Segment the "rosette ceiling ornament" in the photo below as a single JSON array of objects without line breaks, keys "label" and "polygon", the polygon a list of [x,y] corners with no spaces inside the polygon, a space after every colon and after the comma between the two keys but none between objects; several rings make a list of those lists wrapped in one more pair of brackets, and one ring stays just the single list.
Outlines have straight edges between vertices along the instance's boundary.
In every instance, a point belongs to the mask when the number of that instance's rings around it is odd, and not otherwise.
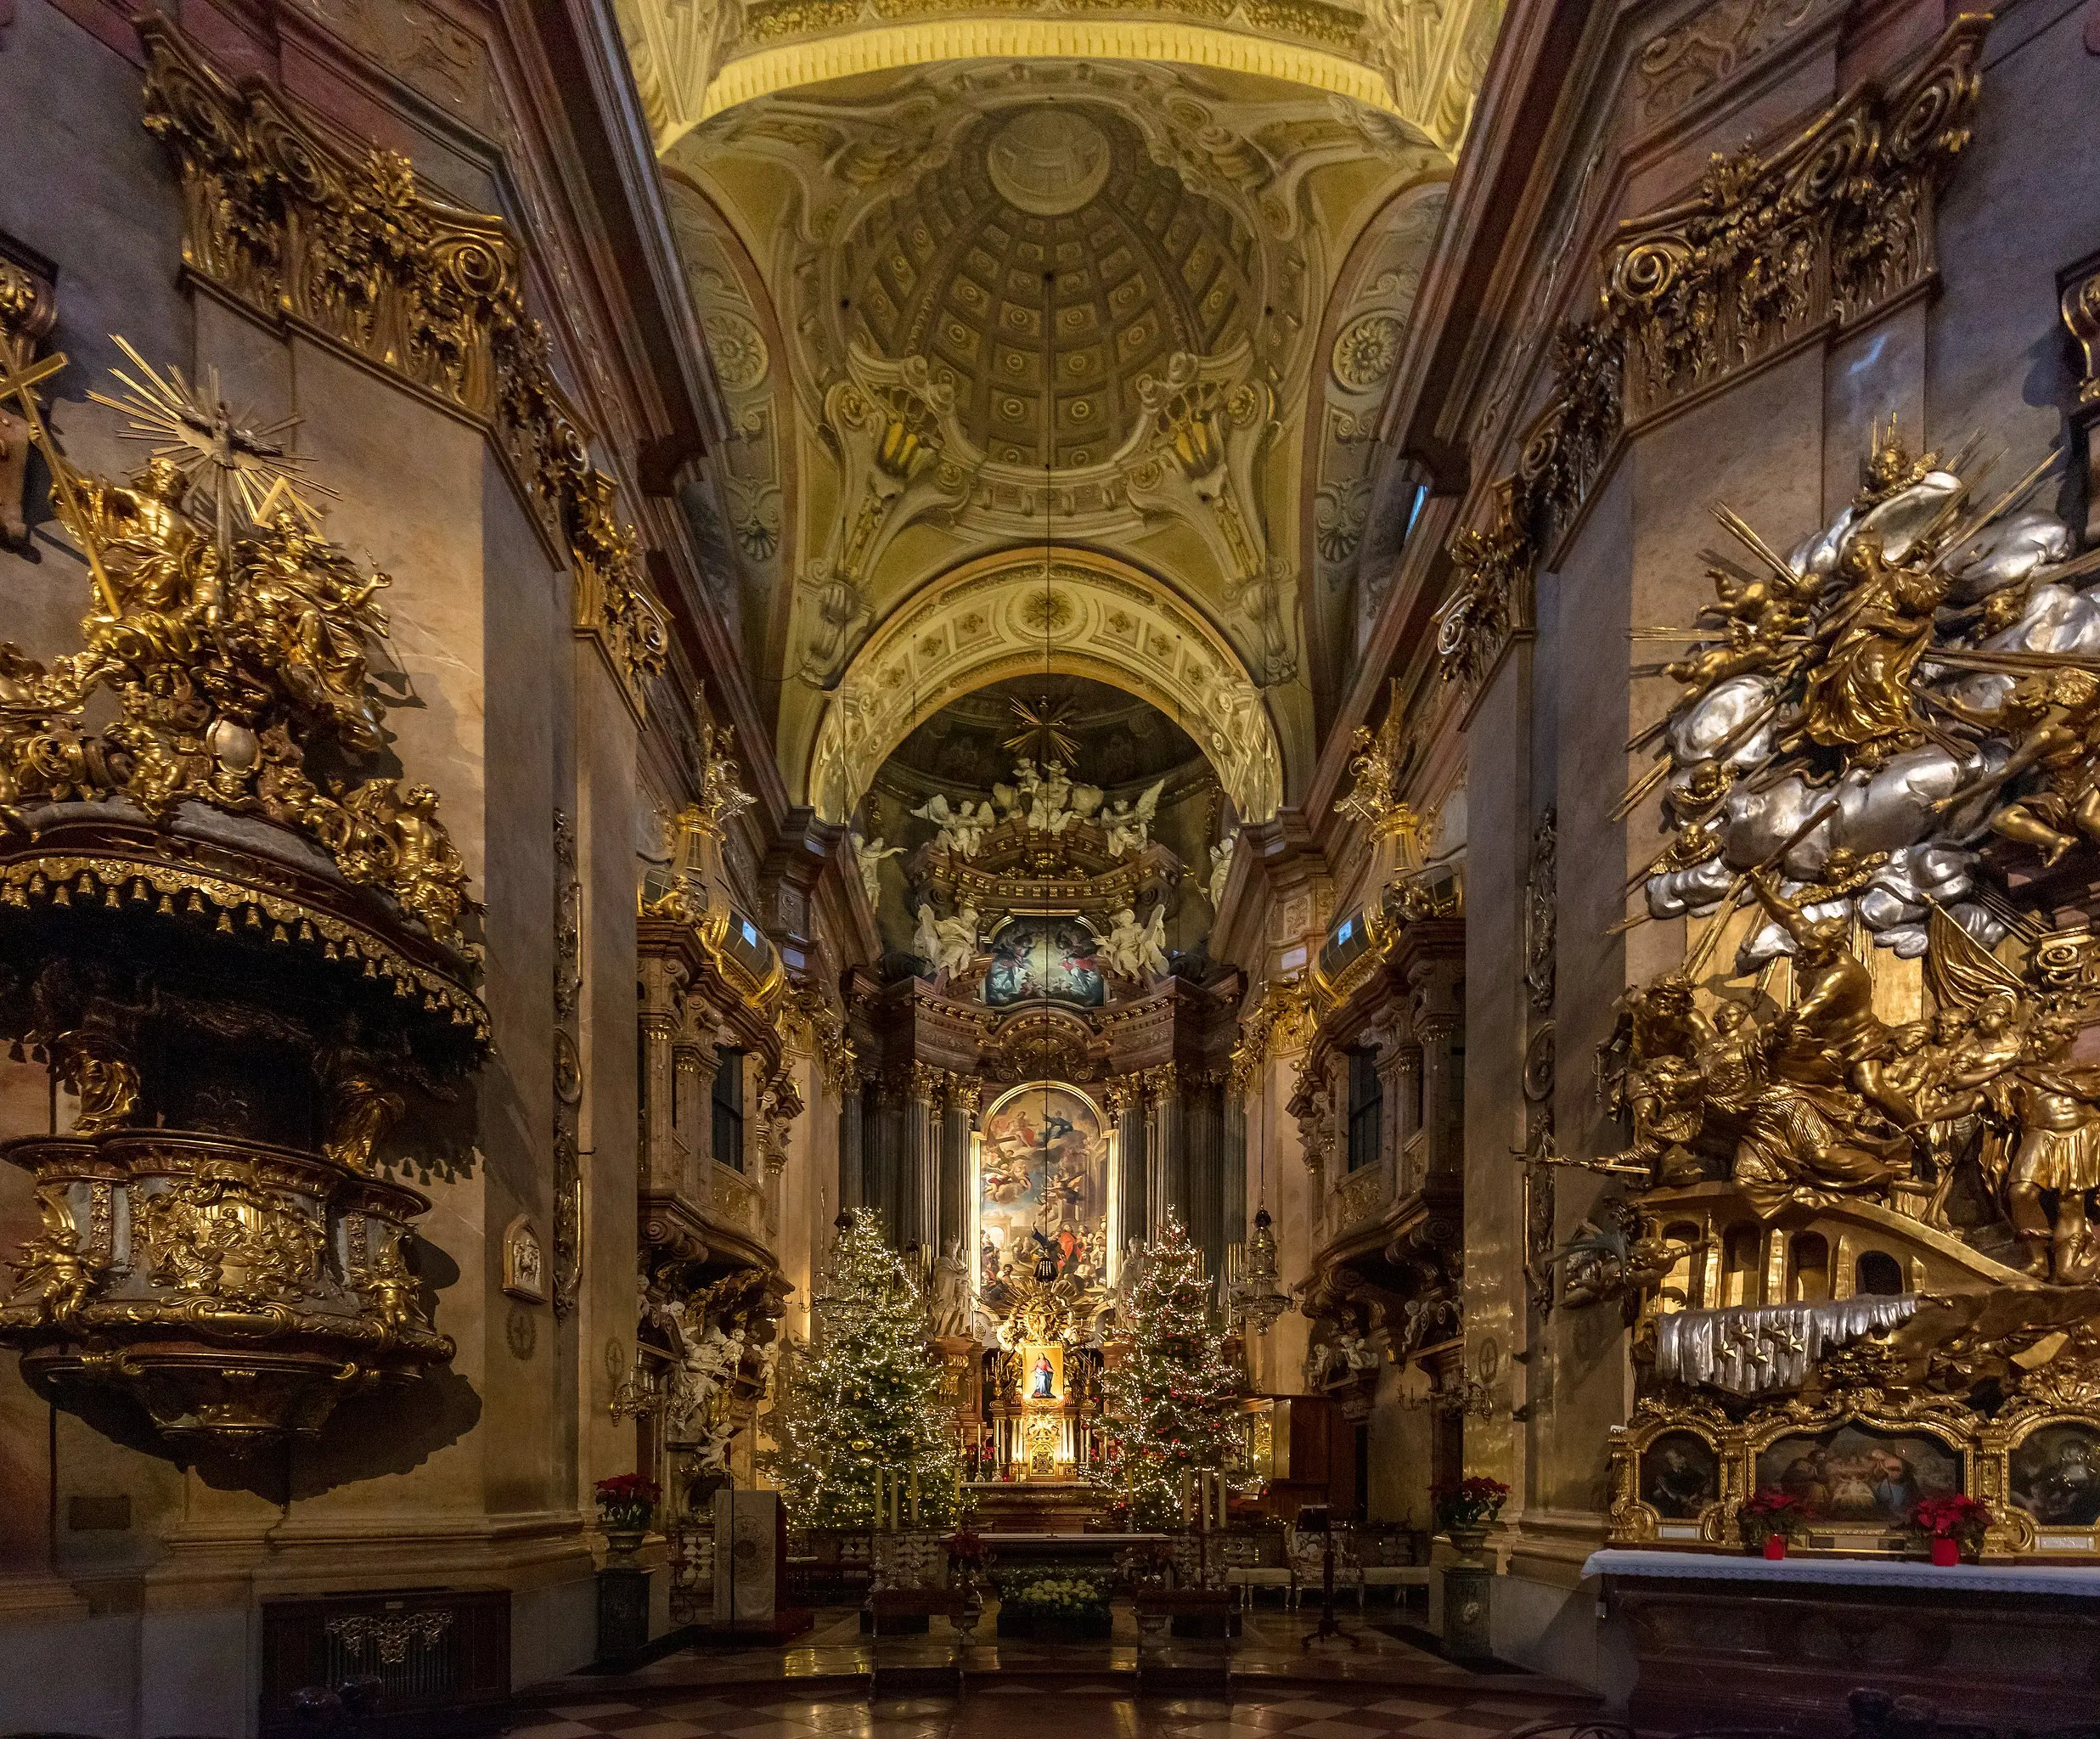
[{"label": "rosette ceiling ornament", "polygon": [[[374,771],[387,736],[370,668],[388,624],[379,599],[388,582],[326,539],[277,433],[245,427],[221,402],[217,383],[155,370],[126,346],[134,366],[111,399],[151,453],[127,484],[77,471],[43,425],[31,378],[60,357],[0,382],[49,464],[57,521],[82,554],[92,594],[78,650],[45,662],[0,644],[0,968],[6,1037],[48,1062],[79,1107],[71,1129],[0,1148],[34,1177],[42,1230],[9,1258],[15,1281],[0,1308],[0,1342],[20,1350],[25,1377],[66,1406],[112,1387],[135,1399],[174,1444],[240,1449],[319,1428],[340,1396],[448,1359],[453,1343],[431,1326],[408,1249],[426,1198],[388,1176],[396,1126],[475,1068],[488,1046],[488,1016],[469,987],[476,966],[466,873],[429,787]],[[443,1168],[443,1155],[426,1150],[403,1164]]]}]

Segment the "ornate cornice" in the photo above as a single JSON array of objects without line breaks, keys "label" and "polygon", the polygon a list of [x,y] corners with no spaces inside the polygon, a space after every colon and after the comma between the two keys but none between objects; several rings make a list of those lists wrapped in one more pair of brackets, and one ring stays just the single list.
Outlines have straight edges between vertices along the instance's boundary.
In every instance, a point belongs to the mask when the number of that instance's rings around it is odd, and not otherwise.
[{"label": "ornate cornice", "polygon": [[1934,274],[1934,200],[1970,138],[1988,16],[1964,15],[1950,26],[1921,66],[1891,92],[1870,81],[1855,87],[1779,150],[1717,156],[1690,198],[1624,223],[1606,251],[1597,312],[1561,335],[1552,396],[1525,434],[1517,472],[1494,483],[1484,529],[1461,528],[1450,545],[1456,580],[1439,616],[1438,647],[1444,678],[1478,689],[1511,644],[1530,633],[1532,577],[1537,564],[1576,516],[1621,438],[1827,333],[1855,325],[1928,283]]},{"label": "ornate cornice", "polygon": [[634,532],[615,515],[613,482],[594,469],[553,370],[546,333],[524,306],[521,251],[501,217],[460,211],[424,196],[406,157],[379,149],[359,160],[322,134],[259,77],[229,82],[166,20],[149,16],[138,25],[148,56],[144,124],[173,155],[182,184],[184,263],[199,279],[269,320],[287,323],[363,360],[485,428],[555,547],[567,552],[575,572],[576,631],[598,644],[639,718],[649,684],[665,668],[666,622],[643,577]]}]

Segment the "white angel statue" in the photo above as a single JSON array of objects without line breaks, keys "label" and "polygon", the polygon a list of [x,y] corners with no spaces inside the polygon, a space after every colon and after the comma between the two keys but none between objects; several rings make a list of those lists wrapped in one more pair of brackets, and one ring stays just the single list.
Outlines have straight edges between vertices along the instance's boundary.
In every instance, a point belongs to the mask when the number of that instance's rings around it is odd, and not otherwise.
[{"label": "white angel statue", "polygon": [[1135,976],[1147,983],[1166,975],[1168,965],[1164,937],[1165,903],[1163,899],[1156,904],[1146,922],[1138,944],[1137,960],[1139,970]]},{"label": "white angel statue", "polygon": [[992,800],[1002,821],[1028,815],[1033,809],[1042,780],[1033,758],[1022,757],[1016,761],[1012,784],[995,783],[992,789]]},{"label": "white angel statue", "polygon": [[952,809],[944,794],[936,793],[924,804],[909,811],[911,814],[929,820],[936,827],[940,845],[966,858],[973,856],[981,845],[985,824],[976,805],[967,799],[960,799],[960,808]]},{"label": "white angel statue", "polygon": [[927,964],[929,971],[937,973],[940,968],[941,937],[939,924],[931,903],[922,902],[918,908],[918,920],[913,943],[913,953]]},{"label": "white angel statue", "polygon": [[1063,763],[1054,759],[1046,763],[1041,777],[1031,795],[1027,823],[1030,829],[1057,834],[1063,832],[1073,819],[1068,804],[1073,787]]},{"label": "white angel statue", "polygon": [[1157,904],[1148,920],[1142,925],[1136,920],[1134,909],[1127,906],[1118,909],[1112,915],[1108,932],[1093,931],[1100,943],[1100,957],[1111,971],[1128,980],[1144,984],[1165,973],[1168,961],[1163,944],[1164,900]]},{"label": "white angel statue", "polygon": [[869,841],[856,831],[850,836],[860,877],[870,903],[875,904],[880,898],[880,865],[885,858],[902,853],[903,846],[887,846],[882,836]]},{"label": "white angel statue", "polygon": [[1106,848],[1112,857],[1119,858],[1144,847],[1150,841],[1150,826],[1154,818],[1165,781],[1163,778],[1147,788],[1134,802],[1122,802],[1108,805],[1101,813],[1101,823],[1106,836]]},{"label": "white angel statue", "polygon": [[[946,972],[951,981],[967,976],[975,963],[979,946],[980,915],[975,906],[966,901],[952,917],[937,920],[934,926],[936,947],[935,963],[938,970]],[[921,908],[922,916],[930,908]]]}]

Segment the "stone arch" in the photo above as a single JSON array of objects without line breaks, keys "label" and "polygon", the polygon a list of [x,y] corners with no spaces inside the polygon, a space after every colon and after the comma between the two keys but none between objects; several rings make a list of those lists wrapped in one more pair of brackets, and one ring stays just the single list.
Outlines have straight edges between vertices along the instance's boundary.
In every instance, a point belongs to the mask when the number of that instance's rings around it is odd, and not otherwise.
[{"label": "stone arch", "polygon": [[818,722],[808,765],[808,799],[827,822],[847,822],[885,757],[949,698],[1001,678],[1035,672],[1092,677],[1149,701],[1178,722],[1203,750],[1241,819],[1259,822],[1272,818],[1282,800],[1283,778],[1280,744],[1264,696],[1222,633],[1163,585],[1134,566],[1093,552],[1059,548],[1044,551],[1008,550],[971,562],[918,592],[878,628],[855,655]]},{"label": "stone arch", "polygon": [[1058,59],[1118,61],[1163,61],[1279,80],[1337,95],[1392,114],[1399,110],[1383,71],[1344,54],[1279,39],[1268,32],[1216,27],[1179,20],[1123,20],[1016,16],[877,25],[757,51],[712,69],[695,121],[777,91],[895,69],[952,60]]}]

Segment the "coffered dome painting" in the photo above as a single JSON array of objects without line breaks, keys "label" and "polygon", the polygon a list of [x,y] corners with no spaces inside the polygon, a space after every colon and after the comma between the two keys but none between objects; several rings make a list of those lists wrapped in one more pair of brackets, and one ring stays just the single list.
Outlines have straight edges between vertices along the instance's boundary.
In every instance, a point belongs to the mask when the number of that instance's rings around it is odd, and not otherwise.
[{"label": "coffered dome painting", "polygon": [[[1161,673],[1136,650],[1160,643],[1201,651],[1208,695],[1246,694],[1226,784],[1268,807],[1302,781],[1321,689],[1346,668],[1355,609],[1321,599],[1320,516],[1362,514],[1323,392],[1339,289],[1356,339],[1353,412],[1368,427],[1399,346],[1465,113],[1424,87],[1458,76],[1469,8],[1409,49],[1381,13],[1314,8],[1290,18],[1329,42],[1218,47],[1231,29],[1159,26],[1143,58],[1025,31],[995,57],[945,59],[885,23],[807,38],[808,17],[748,7],[695,37],[705,8],[638,0],[622,18],[667,177],[677,245],[739,427],[687,501],[740,571],[748,644],[778,687],[777,743],[796,796],[829,814],[896,744],[846,729],[850,717],[905,729],[916,708],[877,705],[870,639],[881,630],[894,664],[910,637],[890,633],[928,588],[1022,551],[1091,569],[1097,555],[1128,567],[1157,609],[1123,605],[1131,634],[1105,636],[1068,670],[1156,697]],[[1274,744],[1281,765],[1247,779]]]}]

